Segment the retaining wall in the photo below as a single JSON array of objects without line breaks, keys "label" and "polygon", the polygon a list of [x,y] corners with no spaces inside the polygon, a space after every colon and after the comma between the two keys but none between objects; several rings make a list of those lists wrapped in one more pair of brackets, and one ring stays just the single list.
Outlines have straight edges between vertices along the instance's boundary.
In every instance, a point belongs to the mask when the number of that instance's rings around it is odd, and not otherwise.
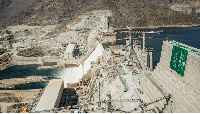
[{"label": "retaining wall", "polygon": [[18,57],[14,56],[13,57],[13,61],[12,61],[14,65],[21,65],[36,64],[43,64],[45,62],[57,62],[57,57],[28,57],[16,56]]}]

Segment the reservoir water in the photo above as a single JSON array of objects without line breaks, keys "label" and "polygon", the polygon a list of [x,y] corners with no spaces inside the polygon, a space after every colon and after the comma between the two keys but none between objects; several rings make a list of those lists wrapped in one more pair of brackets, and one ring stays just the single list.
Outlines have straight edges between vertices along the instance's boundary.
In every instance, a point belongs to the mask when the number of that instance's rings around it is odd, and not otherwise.
[{"label": "reservoir water", "polygon": [[[135,29],[132,31],[136,30],[145,31],[143,30],[154,31],[163,30],[163,32],[159,34],[145,34],[146,37],[154,37],[152,38],[146,38],[146,46],[155,48],[154,49],[153,56],[153,67],[154,69],[160,59],[162,47],[163,40],[174,40],[196,48],[199,49],[200,49],[200,27],[187,27],[179,28],[181,27],[178,27],[174,28],[164,28],[146,29]],[[117,39],[128,37],[128,33],[118,33],[117,35]],[[139,33],[137,34],[131,34],[132,39],[133,38],[138,38],[139,36],[143,37],[142,36],[141,32],[139,35]],[[126,41],[124,40],[118,40],[117,43],[119,45],[125,45],[126,43]],[[143,42],[142,38],[141,37],[140,41]]]},{"label": "reservoir water", "polygon": [[[88,71],[91,66],[90,65],[90,61],[95,61],[97,57],[98,56],[99,56],[103,53],[103,49],[102,45],[97,45],[99,46],[84,63],[83,66],[81,64],[79,67],[75,67],[63,69],[55,69],[41,70],[37,70],[38,65],[30,65],[14,66],[6,69],[2,71],[0,71],[0,79],[19,78],[21,78],[29,76],[49,76],[52,78],[61,78],[65,80],[65,86],[67,82],[68,83],[75,83],[79,79]],[[147,37],[153,36],[153,38],[146,39],[146,46],[152,47],[154,48],[153,57],[153,67],[155,68],[160,59],[161,52],[162,48],[162,44],[163,40],[174,40],[185,44],[196,48],[200,49],[200,27],[179,28],[175,28],[164,28],[148,29],[144,29],[150,31],[155,30],[155,31],[159,30],[163,30],[163,33],[159,34],[146,34],[146,38]],[[19,85],[12,89],[22,90],[20,89],[34,89],[43,88],[48,84],[44,83],[31,83],[27,84]],[[117,34],[117,39],[127,37],[128,34]],[[120,40],[122,41],[117,41],[117,45],[125,45],[125,40]],[[132,34],[132,38],[136,38],[137,37],[142,36],[142,34]],[[136,29],[139,30],[145,30],[143,29]],[[108,43],[108,45],[110,44],[112,43]]]}]

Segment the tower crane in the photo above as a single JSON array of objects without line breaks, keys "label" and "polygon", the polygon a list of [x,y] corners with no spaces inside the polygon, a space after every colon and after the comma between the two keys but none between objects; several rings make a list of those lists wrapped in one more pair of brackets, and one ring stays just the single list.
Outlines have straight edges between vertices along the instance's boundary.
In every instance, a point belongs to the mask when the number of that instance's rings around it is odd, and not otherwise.
[{"label": "tower crane", "polygon": [[159,33],[163,32],[163,30],[157,31],[132,31],[130,27],[127,26],[127,28],[130,30],[126,31],[120,31],[120,33],[129,33],[129,39],[128,37],[129,41],[129,46],[131,42],[132,37],[131,39],[131,33],[142,33],[143,37],[142,36],[143,40],[143,53],[145,53],[145,34],[149,34],[156,33],[161,34]]}]

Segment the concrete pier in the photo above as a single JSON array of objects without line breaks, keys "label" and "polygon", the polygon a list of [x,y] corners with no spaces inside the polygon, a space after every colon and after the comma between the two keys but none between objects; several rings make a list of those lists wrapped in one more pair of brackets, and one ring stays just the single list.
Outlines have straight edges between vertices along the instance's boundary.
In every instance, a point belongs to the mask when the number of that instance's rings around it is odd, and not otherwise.
[{"label": "concrete pier", "polygon": [[46,87],[43,94],[42,95],[36,107],[35,108],[34,112],[48,110],[50,110],[54,108],[58,108],[59,106],[60,101],[62,96],[62,94],[64,87],[64,83],[62,79],[53,79],[53,81],[52,79]]},{"label": "concrete pier", "polygon": [[154,51],[153,48],[149,47],[145,47],[143,52],[143,48],[141,46],[141,42],[139,40],[135,40],[133,46],[133,50],[137,57],[138,61],[139,62],[140,62],[142,68],[144,69],[148,69],[153,70],[153,65],[152,52]]}]

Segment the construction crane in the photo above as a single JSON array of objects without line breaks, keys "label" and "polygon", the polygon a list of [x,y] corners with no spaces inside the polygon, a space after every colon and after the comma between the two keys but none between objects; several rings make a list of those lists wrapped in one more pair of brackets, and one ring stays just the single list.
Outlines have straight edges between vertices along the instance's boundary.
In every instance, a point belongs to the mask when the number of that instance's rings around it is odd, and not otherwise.
[{"label": "construction crane", "polygon": [[143,36],[143,53],[145,53],[145,34],[148,33],[156,33],[161,34],[159,33],[164,31],[163,30],[161,31],[143,31],[141,32]]},{"label": "construction crane", "polygon": [[163,30],[157,31],[131,31],[131,28],[127,26],[127,28],[130,30],[126,31],[120,31],[120,33],[129,33],[129,39],[128,37],[129,41],[129,46],[131,42],[131,33],[142,33],[143,37],[142,36],[143,40],[143,53],[145,53],[145,34],[149,33],[147,34],[156,33],[161,34],[159,33],[163,32]]}]

